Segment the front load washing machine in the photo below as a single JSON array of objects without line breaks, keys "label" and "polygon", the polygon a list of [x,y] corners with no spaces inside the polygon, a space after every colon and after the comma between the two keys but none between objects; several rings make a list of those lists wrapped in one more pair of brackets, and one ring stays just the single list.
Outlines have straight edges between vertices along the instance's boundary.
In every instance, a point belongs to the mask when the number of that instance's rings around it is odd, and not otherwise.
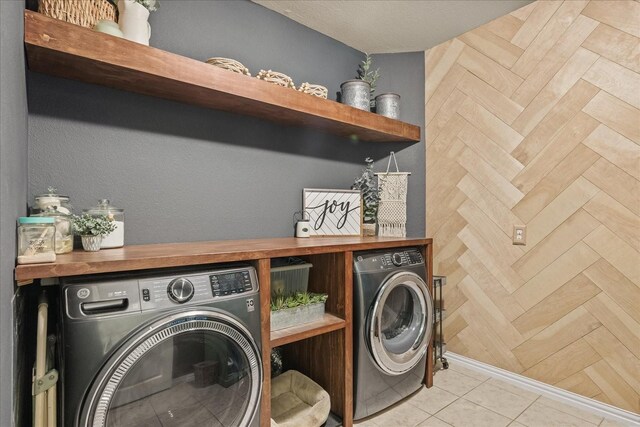
[{"label": "front load washing machine", "polygon": [[203,269],[176,270],[65,279],[61,284],[61,333],[62,425],[71,427],[138,426],[258,426],[261,390],[263,376],[260,352],[260,320],[258,280],[253,266],[236,265]]},{"label": "front load washing machine", "polygon": [[364,418],[383,410],[421,388],[425,377],[427,349],[432,335],[433,313],[433,301],[426,282],[427,276],[425,260],[419,250],[403,248],[377,251],[354,253],[354,323],[354,420]]}]

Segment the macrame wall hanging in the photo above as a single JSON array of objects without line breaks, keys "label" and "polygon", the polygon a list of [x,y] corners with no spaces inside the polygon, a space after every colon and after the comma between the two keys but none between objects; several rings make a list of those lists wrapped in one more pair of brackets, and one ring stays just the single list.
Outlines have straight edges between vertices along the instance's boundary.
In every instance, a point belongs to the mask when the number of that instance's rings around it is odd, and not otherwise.
[{"label": "macrame wall hanging", "polygon": [[[386,173],[376,173],[378,180],[378,190],[380,198],[378,212],[378,216],[379,236],[392,237],[406,237],[407,210],[406,205],[409,172],[400,172],[398,166],[395,153],[391,151]],[[396,172],[389,172],[392,158],[396,168]]]}]

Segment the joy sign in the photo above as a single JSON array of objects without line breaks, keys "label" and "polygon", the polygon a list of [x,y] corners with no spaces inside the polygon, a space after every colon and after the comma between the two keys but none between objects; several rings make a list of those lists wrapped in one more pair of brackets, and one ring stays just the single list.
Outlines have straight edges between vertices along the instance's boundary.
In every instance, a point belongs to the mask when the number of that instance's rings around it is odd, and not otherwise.
[{"label": "joy sign", "polygon": [[303,189],[303,208],[309,216],[312,236],[359,236],[361,232],[361,192],[356,190]]}]

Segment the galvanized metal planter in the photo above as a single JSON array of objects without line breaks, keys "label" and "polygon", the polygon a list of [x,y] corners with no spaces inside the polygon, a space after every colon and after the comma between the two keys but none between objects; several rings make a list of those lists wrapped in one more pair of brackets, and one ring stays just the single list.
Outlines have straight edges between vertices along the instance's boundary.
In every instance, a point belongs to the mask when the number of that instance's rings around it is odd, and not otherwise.
[{"label": "galvanized metal planter", "polygon": [[325,303],[316,303],[303,306],[274,311],[271,312],[271,330],[274,331],[322,319],[325,311]]},{"label": "galvanized metal planter", "polygon": [[400,111],[400,96],[396,94],[392,93],[384,93],[386,94],[381,94],[375,97],[376,113],[389,118],[398,119]]},{"label": "galvanized metal planter", "polygon": [[371,88],[369,83],[365,81],[357,79],[349,80],[341,84],[341,103],[366,111],[370,111],[370,92]]}]

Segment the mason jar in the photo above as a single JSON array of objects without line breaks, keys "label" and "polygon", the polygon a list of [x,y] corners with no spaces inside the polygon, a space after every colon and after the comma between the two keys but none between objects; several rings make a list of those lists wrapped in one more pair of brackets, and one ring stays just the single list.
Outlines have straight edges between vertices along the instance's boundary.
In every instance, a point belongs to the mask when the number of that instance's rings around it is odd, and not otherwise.
[{"label": "mason jar", "polygon": [[18,231],[18,255],[17,260],[19,264],[51,262],[55,261],[56,257],[55,250],[55,238],[56,230],[54,217],[31,217],[20,217]]},{"label": "mason jar", "polygon": [[49,187],[48,189],[48,193],[38,195],[34,197],[35,202],[33,208],[33,213],[39,213],[46,210],[55,210],[62,214],[72,215],[72,207],[68,196],[57,194],[55,188]]},{"label": "mason jar", "polygon": [[61,254],[73,251],[73,245],[72,208],[67,196],[57,194],[54,189],[50,187],[48,193],[39,195],[34,198],[35,202],[32,211],[32,216],[39,217],[53,217],[56,230],[55,241],[55,254]]},{"label": "mason jar", "polygon": [[72,216],[60,212],[54,209],[48,209],[31,217],[48,217],[54,219],[55,233],[55,254],[61,254],[68,253],[73,250],[73,244],[74,240],[72,222]]},{"label": "mason jar", "polygon": [[100,248],[102,249],[115,248],[124,246],[124,210],[113,206],[108,199],[101,199],[96,206],[82,211],[93,216],[106,216],[111,221],[113,221],[116,227],[113,232],[103,237]]}]

